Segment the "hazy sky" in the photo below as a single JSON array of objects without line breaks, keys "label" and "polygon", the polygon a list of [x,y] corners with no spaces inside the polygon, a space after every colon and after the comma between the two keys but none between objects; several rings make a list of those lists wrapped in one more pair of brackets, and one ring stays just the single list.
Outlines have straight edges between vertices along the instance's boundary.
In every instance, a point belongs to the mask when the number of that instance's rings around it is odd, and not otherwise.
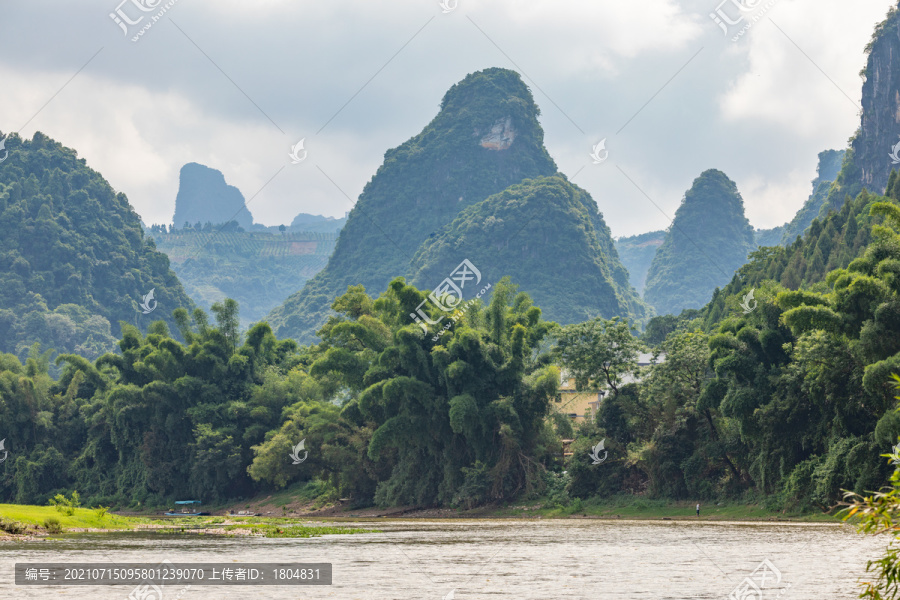
[{"label": "hazy sky", "polygon": [[[181,165],[192,160],[220,170],[245,196],[256,221],[271,225],[289,222],[299,212],[343,216],[381,163],[384,152],[417,133],[434,117],[445,90],[470,72],[495,65],[519,70],[541,108],[546,145],[562,171],[592,194],[616,237],[664,228],[693,179],[706,168],[719,168],[736,181],[754,227],[772,227],[789,220],[809,195],[819,150],[844,147],[859,124],[860,71],[865,65],[864,48],[892,0],[620,0],[443,0],[300,0],[29,0],[0,0],[0,130],[30,137],[37,129],[73,148],[128,198],[146,223],[171,222]],[[609,160],[595,165],[589,155],[592,146],[605,137]],[[303,137],[308,158],[294,165],[287,153]],[[709,15],[717,10],[733,23],[726,34]],[[131,38],[168,4],[168,10],[134,43]],[[122,28],[109,16],[118,10],[118,18],[141,22]],[[736,42],[731,38],[752,23]]]}]

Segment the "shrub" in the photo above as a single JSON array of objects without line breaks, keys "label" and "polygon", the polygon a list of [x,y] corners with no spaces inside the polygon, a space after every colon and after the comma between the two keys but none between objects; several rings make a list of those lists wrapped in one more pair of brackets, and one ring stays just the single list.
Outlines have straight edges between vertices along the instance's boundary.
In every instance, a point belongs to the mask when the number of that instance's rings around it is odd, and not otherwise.
[{"label": "shrub", "polygon": [[0,530],[4,531],[11,534],[16,535],[25,533],[27,526],[26,524],[13,520],[9,519],[0,518]]},{"label": "shrub", "polygon": [[64,530],[59,520],[54,517],[49,517],[44,522],[44,526],[49,533],[54,534],[62,533]]},{"label": "shrub", "polygon": [[66,498],[64,494],[57,494],[54,498],[49,500],[49,504],[55,507],[57,511],[67,516],[72,516],[77,508],[80,507],[80,497],[77,491],[73,491],[70,498]]},{"label": "shrub", "polygon": [[100,505],[94,508],[94,511],[98,519],[103,520],[107,514],[109,507]]}]

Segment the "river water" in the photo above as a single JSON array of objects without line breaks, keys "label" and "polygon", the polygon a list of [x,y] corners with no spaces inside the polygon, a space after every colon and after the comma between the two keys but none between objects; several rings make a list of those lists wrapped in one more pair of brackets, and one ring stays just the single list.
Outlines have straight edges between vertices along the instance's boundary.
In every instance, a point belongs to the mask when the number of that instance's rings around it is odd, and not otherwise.
[{"label": "river water", "polygon": [[[16,562],[234,562],[332,562],[334,582],[329,586],[165,586],[162,600],[250,599],[333,600],[604,599],[724,599],[734,592],[736,600],[831,600],[856,598],[867,560],[877,557],[887,540],[863,536],[846,526],[823,524],[750,523],[602,520],[376,520],[353,525],[380,529],[380,533],[326,536],[306,539],[231,538],[208,536],[136,533],[63,535],[59,540],[22,543],[0,542],[0,598],[127,600],[134,586],[77,586],[55,587],[15,586],[12,568]],[[160,600],[151,594],[141,600]]]}]

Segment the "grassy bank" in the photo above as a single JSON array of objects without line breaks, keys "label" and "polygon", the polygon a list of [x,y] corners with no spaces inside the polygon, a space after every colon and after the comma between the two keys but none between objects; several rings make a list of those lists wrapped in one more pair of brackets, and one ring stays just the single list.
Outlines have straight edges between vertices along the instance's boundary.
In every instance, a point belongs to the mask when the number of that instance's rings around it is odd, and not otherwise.
[{"label": "grassy bank", "polygon": [[[416,518],[597,518],[696,520],[696,501],[655,500],[631,495],[622,495],[605,498],[594,498],[585,500],[553,497],[541,497],[502,505],[484,506],[467,510],[458,508],[392,507],[357,506],[350,502],[333,502],[315,494],[322,491],[311,483],[289,487],[274,493],[249,499],[227,508],[235,510],[248,509],[272,516],[314,517],[323,519]],[[700,520],[729,521],[767,521],[840,522],[838,517],[820,512],[778,511],[765,508],[762,504],[750,502],[701,503]]]},{"label": "grassy bank", "polygon": [[148,523],[149,519],[141,518],[120,516],[108,513],[101,515],[102,511],[93,509],[77,508],[71,516],[63,514],[51,506],[41,506],[6,504],[0,504],[0,519],[5,519],[33,526],[43,527],[48,519],[56,519],[63,528],[70,529],[86,529],[97,528],[115,530],[125,530],[134,528],[139,524]]},{"label": "grassy bank", "polygon": [[[490,511],[493,516],[502,517],[517,517],[538,516],[546,518],[583,517],[606,518],[641,519],[697,520],[696,509],[696,502],[660,500],[654,500],[630,496],[617,496],[605,499],[576,500],[563,507],[550,505],[541,501],[520,503]],[[724,503],[701,504],[700,520],[727,521],[757,521],[784,520],[810,522],[840,522],[838,517],[823,513],[812,513],[771,511],[758,504]]]},{"label": "grassy bank", "polygon": [[106,513],[100,510],[79,508],[70,515],[59,512],[53,507],[6,504],[0,504],[0,534],[27,536],[89,530],[105,532],[128,531],[153,531],[176,534],[198,534],[243,535],[284,538],[306,538],[327,535],[369,533],[377,530],[354,528],[309,522],[301,523],[296,519],[263,517],[225,517],[219,516],[160,519],[145,517],[123,516]]}]

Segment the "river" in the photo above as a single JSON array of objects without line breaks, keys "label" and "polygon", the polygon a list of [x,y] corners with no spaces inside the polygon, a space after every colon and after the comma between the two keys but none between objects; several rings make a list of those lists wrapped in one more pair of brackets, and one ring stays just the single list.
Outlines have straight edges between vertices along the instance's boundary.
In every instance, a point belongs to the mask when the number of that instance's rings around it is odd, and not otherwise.
[{"label": "river", "polygon": [[[857,534],[848,526],[825,524],[599,520],[378,520],[354,523],[361,527],[380,529],[380,533],[326,536],[306,539],[230,538],[210,536],[137,533],[64,535],[58,540],[34,542],[0,542],[0,598],[127,600],[134,586],[15,586],[12,572],[15,562],[235,562],[332,562],[334,582],[329,586],[165,586],[162,600],[250,599],[337,600],[600,599],[604,600],[725,599],[735,590],[736,600],[829,600],[857,598],[866,561],[877,556],[887,541]],[[160,600],[151,594],[140,600]]]}]

